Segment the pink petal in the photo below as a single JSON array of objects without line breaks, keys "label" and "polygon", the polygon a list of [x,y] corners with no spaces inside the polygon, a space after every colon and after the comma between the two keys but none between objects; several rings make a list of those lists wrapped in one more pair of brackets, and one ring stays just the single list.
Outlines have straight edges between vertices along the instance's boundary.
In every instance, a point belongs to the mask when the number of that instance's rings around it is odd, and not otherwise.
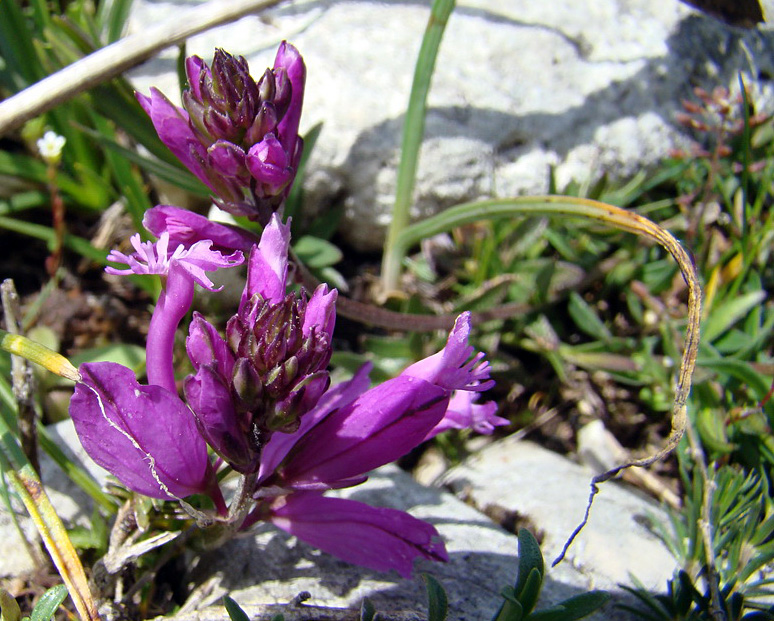
[{"label": "pink petal", "polygon": [[395,570],[405,578],[411,578],[414,560],[420,558],[448,562],[448,554],[438,532],[433,526],[402,511],[386,508],[376,508],[356,501],[324,497],[316,493],[298,493],[283,498],[275,502],[270,519],[276,526],[312,545],[347,562],[380,571]]}]

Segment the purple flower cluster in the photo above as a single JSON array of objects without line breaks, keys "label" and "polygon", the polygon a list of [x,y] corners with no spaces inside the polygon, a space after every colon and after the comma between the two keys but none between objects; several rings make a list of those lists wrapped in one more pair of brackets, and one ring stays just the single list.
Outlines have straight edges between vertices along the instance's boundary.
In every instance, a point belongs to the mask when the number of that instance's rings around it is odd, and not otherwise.
[{"label": "purple flower cluster", "polygon": [[[479,394],[491,386],[488,363],[468,343],[471,322],[467,313],[460,315],[442,351],[408,367],[398,376],[370,389],[367,365],[348,381],[331,387],[329,372],[337,292],[321,284],[311,295],[290,287],[288,257],[291,226],[270,210],[261,238],[173,206],[159,206],[146,213],[144,224],[159,240],[153,243],[132,238],[133,254],[113,252],[107,258],[127,268],[106,268],[112,274],[160,274],[165,284],[151,319],[147,344],[147,385],[140,385],[131,370],[114,363],[85,363],[69,409],[80,439],[90,456],[131,490],[161,500],[179,500],[199,493],[210,497],[219,521],[235,520],[219,487],[216,471],[226,465],[241,474],[248,500],[237,527],[265,520],[342,559],[379,570],[391,569],[409,577],[415,557],[446,561],[445,548],[434,527],[402,512],[324,496],[324,491],[361,484],[372,469],[396,460],[427,439],[449,428],[472,428],[485,434],[508,421],[496,416],[494,403],[476,404]],[[157,92],[144,100],[159,131],[168,127],[172,150],[215,189],[245,176],[224,164],[229,157],[250,172],[253,191],[259,182],[281,196],[289,182],[272,184],[253,160],[278,141],[291,162],[300,147],[296,134],[304,66],[294,47],[282,44],[276,65],[257,84],[250,79],[245,62],[218,51],[211,72],[197,59],[188,60],[191,93],[185,97],[186,111],[178,111]],[[182,381],[182,399],[175,379],[174,336],[192,304],[195,285],[217,291],[207,273],[246,263],[248,276],[238,309],[222,333],[199,314],[194,312],[185,346],[193,371]]]},{"label": "purple flower cluster", "polygon": [[257,82],[250,76],[246,60],[217,49],[211,68],[195,55],[187,59],[186,66],[189,88],[183,93],[183,108],[176,107],[154,87],[149,97],[138,93],[138,100],[150,117],[160,138],[181,162],[212,190],[217,204],[226,211],[267,224],[270,214],[280,212],[295,175],[303,148],[303,141],[298,135],[306,73],[303,60],[295,47],[283,41],[279,48],[273,69],[268,69]]}]

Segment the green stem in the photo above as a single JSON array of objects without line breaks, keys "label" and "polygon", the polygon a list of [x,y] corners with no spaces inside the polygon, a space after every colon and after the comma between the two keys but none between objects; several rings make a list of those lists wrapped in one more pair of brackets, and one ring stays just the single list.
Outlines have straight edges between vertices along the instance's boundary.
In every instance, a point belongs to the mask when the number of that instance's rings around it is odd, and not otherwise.
[{"label": "green stem", "polygon": [[455,0],[435,0],[433,4],[415,68],[414,78],[404,125],[401,148],[401,160],[399,165],[395,200],[390,226],[388,230],[382,265],[382,289],[385,294],[396,289],[400,276],[402,262],[405,255],[396,244],[396,240],[408,225],[420,150],[424,131],[428,94],[439,47],[446,25],[455,5]]}]

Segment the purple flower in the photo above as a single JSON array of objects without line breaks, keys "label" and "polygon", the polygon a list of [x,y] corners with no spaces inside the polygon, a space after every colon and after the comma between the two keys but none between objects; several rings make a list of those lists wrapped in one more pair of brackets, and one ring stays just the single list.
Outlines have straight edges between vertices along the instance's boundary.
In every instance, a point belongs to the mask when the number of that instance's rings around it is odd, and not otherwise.
[{"label": "purple flower", "polygon": [[[342,391],[343,398],[331,404],[328,400],[307,414],[307,421],[289,438],[272,438],[266,448],[266,454],[276,466],[272,473],[265,466],[261,471],[261,480],[265,485],[290,490],[328,489],[350,486],[365,480],[367,472],[401,457],[428,438],[445,417],[453,418],[457,412],[450,413],[450,401],[454,390],[476,390],[492,384],[488,379],[488,367],[466,342],[470,327],[469,313],[465,313],[458,318],[444,350],[410,367],[397,377],[367,391],[355,394],[349,389]],[[479,406],[491,412],[490,406]]]},{"label": "purple flower", "polygon": [[437,531],[433,526],[402,511],[386,508],[375,508],[356,501],[324,497],[318,493],[308,492],[283,497],[273,502],[268,519],[277,526],[322,550],[349,562],[380,571],[396,570],[405,578],[411,578],[413,559],[420,557],[437,561],[448,561],[448,555]]},{"label": "purple flower", "polygon": [[177,395],[159,386],[141,386],[131,370],[115,363],[85,363],[79,368],[84,381],[77,384],[69,408],[76,430],[85,449],[95,462],[113,474],[128,488],[150,497],[165,500],[182,498],[199,493],[209,494],[221,511],[224,504],[208,457],[206,444],[200,435],[190,411]]},{"label": "purple flower", "polygon": [[186,397],[195,415],[202,434],[216,451],[238,471],[245,473],[257,471],[262,449],[274,432],[290,432],[297,429],[304,414],[315,407],[329,385],[327,366],[330,359],[332,334],[335,321],[335,293],[322,284],[308,300],[305,294],[286,293],[288,266],[289,225],[283,225],[274,213],[258,244],[250,254],[247,282],[238,313],[228,321],[225,340],[199,315],[192,322],[187,344],[189,356],[194,364],[195,374],[186,378],[184,386]]},{"label": "purple flower", "polygon": [[221,252],[240,250],[247,257],[252,248],[259,240],[258,236],[238,227],[211,221],[206,217],[179,207],[164,205],[160,205],[147,210],[143,218],[143,226],[159,239],[166,232],[169,237],[169,244],[175,247],[179,245],[189,248],[198,242],[206,240],[212,242],[212,248]]},{"label": "purple flower", "polygon": [[212,240],[197,241],[189,249],[180,244],[173,252],[169,253],[169,232],[164,232],[156,243],[140,241],[139,233],[130,238],[136,253],[126,255],[114,250],[107,256],[108,260],[126,264],[128,269],[106,268],[106,272],[113,274],[155,274],[166,276],[166,284],[157,302],[149,328],[146,350],[147,371],[149,383],[161,386],[172,392],[176,391],[173,361],[174,334],[180,322],[192,305],[195,283],[211,291],[218,291],[205,272],[240,265],[244,259],[240,250],[226,256],[212,248]]},{"label": "purple flower", "polygon": [[233,214],[246,216],[265,225],[272,213],[281,211],[297,170],[303,146],[298,134],[305,82],[305,65],[296,48],[284,41],[278,49],[273,69],[268,69],[257,82],[250,75],[247,63],[243,57],[235,57],[220,49],[216,50],[211,67],[198,57],[189,57],[185,63],[190,88],[183,93],[183,108],[177,108],[155,88],[149,96],[137,94],[138,100],[150,117],[161,139],[180,160],[185,165],[212,190],[220,207]]},{"label": "purple flower", "polygon": [[480,393],[466,390],[457,390],[453,394],[444,417],[431,431],[425,439],[425,441],[449,429],[471,429],[475,432],[485,435],[491,435],[496,427],[510,424],[510,420],[496,415],[497,404],[492,401],[482,404],[474,403],[480,398]]}]

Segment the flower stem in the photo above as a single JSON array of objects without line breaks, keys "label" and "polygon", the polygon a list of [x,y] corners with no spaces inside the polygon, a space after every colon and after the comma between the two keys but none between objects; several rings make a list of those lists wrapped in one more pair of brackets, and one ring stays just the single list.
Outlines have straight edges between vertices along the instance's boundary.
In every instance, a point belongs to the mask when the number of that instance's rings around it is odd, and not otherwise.
[{"label": "flower stem", "polygon": [[176,394],[177,392],[173,362],[175,334],[180,322],[189,310],[193,300],[194,282],[184,270],[173,264],[169,270],[166,286],[160,295],[150,323],[146,348],[148,384],[160,386]]}]

